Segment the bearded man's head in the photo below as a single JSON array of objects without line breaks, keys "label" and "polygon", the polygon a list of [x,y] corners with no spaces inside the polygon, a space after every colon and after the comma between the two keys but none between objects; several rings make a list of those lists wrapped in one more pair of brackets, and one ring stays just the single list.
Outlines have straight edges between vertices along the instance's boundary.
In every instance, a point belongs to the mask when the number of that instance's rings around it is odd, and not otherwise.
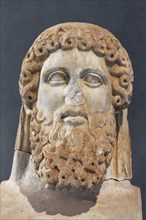
[{"label": "bearded man's head", "polygon": [[55,188],[70,187],[80,189],[91,188],[103,181],[108,167],[111,161],[116,143],[117,132],[116,115],[118,112],[127,107],[131,100],[133,73],[130,60],[127,53],[116,38],[109,32],[101,27],[89,24],[79,23],[67,23],[55,26],[48,29],[39,36],[29,50],[23,62],[22,69],[19,82],[22,99],[26,112],[30,112],[31,116],[30,125],[30,137],[31,149],[34,160],[36,173],[50,186],[54,186]]}]

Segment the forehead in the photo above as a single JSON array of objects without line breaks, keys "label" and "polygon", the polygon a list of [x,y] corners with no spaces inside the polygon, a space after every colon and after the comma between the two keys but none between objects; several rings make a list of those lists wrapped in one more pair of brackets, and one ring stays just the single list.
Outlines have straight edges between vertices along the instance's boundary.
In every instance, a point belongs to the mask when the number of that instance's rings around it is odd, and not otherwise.
[{"label": "forehead", "polygon": [[108,70],[103,57],[99,57],[92,52],[91,50],[89,51],[79,51],[79,50],[75,48],[76,49],[68,50],[69,51],[58,50],[55,52],[49,55],[49,56],[44,63],[42,68],[42,72],[45,72],[49,70],[50,69],[58,67],[64,67],[70,71],[70,72],[74,72],[73,73],[82,69],[90,68],[93,69],[99,69],[101,72],[108,73]]}]

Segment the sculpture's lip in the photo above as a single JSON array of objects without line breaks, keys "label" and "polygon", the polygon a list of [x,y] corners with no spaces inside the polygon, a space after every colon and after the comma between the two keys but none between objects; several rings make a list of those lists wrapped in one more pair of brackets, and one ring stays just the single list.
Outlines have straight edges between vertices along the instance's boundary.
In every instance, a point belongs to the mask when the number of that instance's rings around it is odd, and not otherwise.
[{"label": "sculpture's lip", "polygon": [[67,116],[69,117],[65,117],[63,120],[66,125],[77,126],[81,125],[87,122],[86,118],[85,118],[82,116]]},{"label": "sculpture's lip", "polygon": [[68,110],[62,113],[61,118],[64,122],[66,125],[77,126],[81,125],[87,122],[88,120],[88,114],[85,112],[79,109],[80,110]]},{"label": "sculpture's lip", "polygon": [[61,119],[63,119],[64,121],[65,118],[70,117],[78,117],[79,116],[85,118],[88,122],[88,114],[85,112],[80,110],[74,111],[75,110],[71,110],[67,111],[63,113],[62,112]]}]

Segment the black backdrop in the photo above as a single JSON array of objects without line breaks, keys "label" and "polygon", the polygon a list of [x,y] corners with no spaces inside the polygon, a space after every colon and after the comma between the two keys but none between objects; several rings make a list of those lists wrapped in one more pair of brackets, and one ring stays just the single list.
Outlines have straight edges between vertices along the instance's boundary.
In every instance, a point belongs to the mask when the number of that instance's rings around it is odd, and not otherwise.
[{"label": "black backdrop", "polygon": [[145,66],[145,1],[135,0],[100,0],[102,1],[94,0],[47,0],[2,0],[1,3],[1,82],[1,180],[8,179],[10,174],[12,164],[15,140],[19,118],[19,114],[21,103],[18,86],[19,75],[22,61],[27,51],[37,36],[48,27],[62,22],[73,21],[93,23],[108,29],[110,31],[117,37],[128,52],[133,64],[134,74],[135,72],[134,90],[132,102],[129,108],[129,117],[131,140],[132,144],[133,174],[132,184],[140,187],[142,191],[143,201],[143,211],[145,203],[144,199],[146,182],[145,175],[145,136],[145,128],[144,124],[145,118],[145,75],[144,77]]}]

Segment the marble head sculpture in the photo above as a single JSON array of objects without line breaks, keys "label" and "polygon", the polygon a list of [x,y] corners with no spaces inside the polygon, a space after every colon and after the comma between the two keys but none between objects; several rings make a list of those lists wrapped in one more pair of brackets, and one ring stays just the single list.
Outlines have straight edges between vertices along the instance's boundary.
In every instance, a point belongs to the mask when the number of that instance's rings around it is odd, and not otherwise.
[{"label": "marble head sculpture", "polygon": [[59,188],[63,188],[90,189],[108,179],[122,180],[131,178],[131,154],[127,115],[127,108],[130,102],[132,94],[132,89],[133,73],[131,63],[127,53],[115,36],[108,31],[96,25],[81,23],[64,23],[49,28],[42,33],[35,41],[27,53],[24,59],[21,70],[19,84],[22,101],[22,107],[15,149],[31,153],[34,163],[34,171],[44,182],[48,187]]}]

